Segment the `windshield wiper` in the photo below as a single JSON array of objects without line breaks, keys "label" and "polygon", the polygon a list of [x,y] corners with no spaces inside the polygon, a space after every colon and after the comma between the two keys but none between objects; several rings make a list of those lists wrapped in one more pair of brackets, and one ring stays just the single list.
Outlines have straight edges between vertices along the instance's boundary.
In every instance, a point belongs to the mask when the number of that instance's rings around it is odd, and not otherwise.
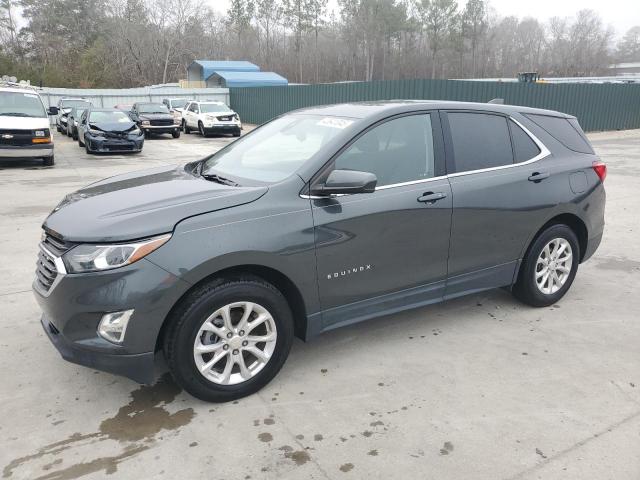
[{"label": "windshield wiper", "polygon": [[201,174],[201,176],[207,180],[212,181],[225,185],[238,187],[241,185],[231,180],[226,178],[215,174]]}]

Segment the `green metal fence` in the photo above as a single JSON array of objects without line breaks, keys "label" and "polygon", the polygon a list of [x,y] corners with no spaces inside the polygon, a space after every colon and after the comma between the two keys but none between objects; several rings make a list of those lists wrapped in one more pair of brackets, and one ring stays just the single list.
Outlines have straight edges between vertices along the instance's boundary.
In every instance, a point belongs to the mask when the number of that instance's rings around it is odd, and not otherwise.
[{"label": "green metal fence", "polygon": [[446,80],[399,80],[273,87],[230,88],[230,100],[232,108],[239,113],[244,122],[260,124],[288,111],[308,106],[358,101],[393,99],[429,99],[486,102],[494,98],[503,98],[506,104],[545,108],[575,115],[585,131],[611,130],[640,128],[640,84],[546,84],[485,82]]}]

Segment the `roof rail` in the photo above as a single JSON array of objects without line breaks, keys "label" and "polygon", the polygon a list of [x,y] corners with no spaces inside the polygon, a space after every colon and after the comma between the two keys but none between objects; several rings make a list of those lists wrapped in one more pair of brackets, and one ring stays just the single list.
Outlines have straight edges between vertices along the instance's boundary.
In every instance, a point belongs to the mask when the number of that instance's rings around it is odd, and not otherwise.
[{"label": "roof rail", "polygon": [[33,90],[37,90],[37,87],[31,85],[27,83],[21,82],[13,82],[5,80],[0,79],[0,87],[21,88],[29,89]]}]

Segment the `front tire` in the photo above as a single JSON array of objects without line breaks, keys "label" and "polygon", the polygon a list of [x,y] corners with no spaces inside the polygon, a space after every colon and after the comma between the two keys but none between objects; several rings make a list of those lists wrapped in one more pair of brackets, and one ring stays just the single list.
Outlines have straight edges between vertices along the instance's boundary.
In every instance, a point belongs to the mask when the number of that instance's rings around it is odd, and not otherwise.
[{"label": "front tire", "polygon": [[199,132],[203,138],[207,136],[205,131],[203,123],[200,120],[198,123],[198,128]]},{"label": "front tire", "polygon": [[191,133],[191,129],[187,126],[187,124],[185,120],[183,120],[182,123],[182,128],[185,134],[189,134]]},{"label": "front tire", "polygon": [[538,236],[529,248],[521,266],[518,279],[513,289],[514,296],[525,304],[536,307],[543,307],[551,305],[560,300],[569,289],[576,275],[581,254],[578,240],[572,229],[563,224],[557,224],[549,227]]},{"label": "front tire", "polygon": [[282,367],[290,351],[294,332],[292,314],[282,293],[270,284],[256,277],[243,277],[234,279],[222,279],[210,282],[197,289],[185,298],[170,319],[169,327],[165,335],[163,348],[170,371],[178,384],[195,397],[209,402],[226,402],[255,393],[272,380]]},{"label": "front tire", "polygon": [[172,137],[175,139],[180,138],[180,130],[177,129],[172,132]]}]

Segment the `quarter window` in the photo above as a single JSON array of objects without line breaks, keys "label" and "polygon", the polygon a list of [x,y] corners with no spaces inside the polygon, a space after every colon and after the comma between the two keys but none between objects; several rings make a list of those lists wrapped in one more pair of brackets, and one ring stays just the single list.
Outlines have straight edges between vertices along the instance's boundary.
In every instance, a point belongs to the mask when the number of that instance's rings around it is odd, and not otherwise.
[{"label": "quarter window", "polygon": [[363,171],[375,174],[378,180],[377,185],[382,186],[434,177],[434,151],[431,118],[429,114],[420,114],[401,117],[386,122],[370,130],[359,138],[336,159],[334,168],[339,169]]},{"label": "quarter window", "polygon": [[580,153],[593,154],[594,152],[589,143],[586,139],[577,121],[571,117],[570,119],[559,117],[534,114],[526,114],[526,116],[569,149]]},{"label": "quarter window", "polygon": [[535,157],[541,152],[537,145],[527,133],[513,121],[509,121],[511,132],[515,161],[516,163],[530,160]]},{"label": "quarter window", "polygon": [[456,112],[449,112],[448,117],[453,146],[455,167],[456,172],[470,171],[513,164],[513,154],[507,121],[504,116],[480,113]]}]

